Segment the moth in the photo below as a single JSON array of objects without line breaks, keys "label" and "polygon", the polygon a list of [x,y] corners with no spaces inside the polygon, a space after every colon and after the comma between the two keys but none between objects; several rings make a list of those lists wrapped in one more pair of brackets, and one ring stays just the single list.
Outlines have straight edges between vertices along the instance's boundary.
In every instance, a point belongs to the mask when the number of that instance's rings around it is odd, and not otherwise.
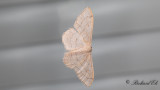
[{"label": "moth", "polygon": [[62,41],[67,51],[64,55],[63,61],[66,66],[74,70],[76,73],[78,77],[81,81],[82,82],[87,86],[91,86],[92,83],[94,79],[94,71],[92,57],[91,53],[92,51],[92,41],[93,23],[93,14],[91,10],[91,8],[87,7],[82,12],[77,18],[74,24],[73,28],[68,29],[67,31],[63,33],[62,37]]}]

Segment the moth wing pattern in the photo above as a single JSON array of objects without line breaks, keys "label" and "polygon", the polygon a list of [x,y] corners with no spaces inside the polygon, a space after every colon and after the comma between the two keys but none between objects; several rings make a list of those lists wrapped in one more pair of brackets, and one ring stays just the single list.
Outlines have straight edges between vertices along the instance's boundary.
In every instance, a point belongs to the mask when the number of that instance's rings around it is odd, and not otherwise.
[{"label": "moth wing pattern", "polygon": [[64,31],[62,38],[62,42],[63,42],[66,49],[67,50],[73,50],[81,48],[85,46],[85,42],[84,44],[83,39],[78,32],[77,32],[72,28],[68,29],[65,33]]},{"label": "moth wing pattern", "polygon": [[94,71],[92,59],[91,52],[69,52],[65,53],[63,61],[66,66],[74,70],[76,73],[79,79],[87,86],[91,86],[92,83],[94,79]]},{"label": "moth wing pattern", "polygon": [[74,24],[74,28],[78,31],[83,38],[86,43],[90,43],[91,44],[92,43],[92,39],[93,25],[94,21],[93,18],[93,14],[90,8],[88,7],[84,9],[82,13],[78,16]]},{"label": "moth wing pattern", "polygon": [[94,71],[92,58],[91,51],[92,41],[93,23],[93,14],[90,8],[88,7],[83,10],[83,11],[77,18],[74,24],[74,28],[71,28],[69,29],[65,32],[64,33],[62,37],[62,41],[65,47],[69,52],[66,52],[64,55],[63,61],[66,66],[72,69],[76,72],[78,78],[87,86],[91,86],[92,83],[94,79]]}]

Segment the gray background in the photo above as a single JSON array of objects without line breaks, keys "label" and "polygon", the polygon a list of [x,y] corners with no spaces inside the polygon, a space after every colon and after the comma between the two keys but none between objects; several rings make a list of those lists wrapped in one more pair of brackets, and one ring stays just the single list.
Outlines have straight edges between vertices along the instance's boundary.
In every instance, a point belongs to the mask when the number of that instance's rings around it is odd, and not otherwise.
[{"label": "gray background", "polygon": [[[157,80],[160,82],[160,21],[159,17],[160,15],[160,1],[156,0],[1,0],[0,3],[0,90],[73,90],[105,90],[109,89],[118,90],[160,90],[160,84],[156,85],[149,85],[139,86],[126,84],[126,80],[134,81],[135,80],[143,81]],[[85,87],[78,79],[74,71],[66,68],[62,61],[65,50],[61,41],[61,36],[68,28],[72,27],[76,18],[81,12],[87,5],[92,9],[94,17],[93,44],[92,49],[93,61],[95,72],[95,80],[90,88]]]}]

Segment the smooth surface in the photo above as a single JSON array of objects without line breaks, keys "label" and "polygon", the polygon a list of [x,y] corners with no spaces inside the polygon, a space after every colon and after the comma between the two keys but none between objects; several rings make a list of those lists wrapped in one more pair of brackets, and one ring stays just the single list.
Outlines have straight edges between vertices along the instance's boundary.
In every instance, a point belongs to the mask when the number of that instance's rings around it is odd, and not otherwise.
[{"label": "smooth surface", "polygon": [[[144,71],[146,74],[144,75],[152,74],[152,70],[155,74],[155,72],[159,71],[160,65],[159,67],[160,60],[159,62],[160,54],[159,56],[160,49],[156,49],[160,46],[160,42],[154,40],[160,38],[160,33],[147,33],[145,34],[140,34],[128,36],[125,36],[102,39],[95,39],[93,42],[93,62],[95,70],[95,79],[94,83],[95,83],[101,79],[105,79],[106,77],[106,81],[111,77],[112,79],[112,76],[117,77],[123,75],[123,71],[125,76],[126,75],[130,74],[141,75]],[[23,48],[19,48],[8,50],[2,50],[0,53],[0,61],[1,59],[0,67],[0,71],[1,71],[0,75],[1,87],[15,86],[20,85],[39,83],[45,83],[49,82],[54,84],[59,83],[67,82],[68,83],[76,82],[82,85],[81,87],[84,87],[82,83],[80,83],[76,76],[76,75],[73,71],[66,67],[65,66],[62,61],[64,50],[62,44],[58,43],[56,44],[51,44],[35,46]],[[154,78],[159,80],[159,76],[158,76],[154,74]],[[93,88],[94,87],[98,86],[95,84],[93,84]],[[147,79],[152,79],[153,75],[152,77]]]},{"label": "smooth surface", "polygon": [[[159,20],[160,12],[159,0],[132,0],[128,1],[124,0],[81,0],[49,0],[45,1],[41,0],[26,1],[14,0],[6,0],[4,1],[0,1],[0,90],[69,90],[74,89],[83,90],[87,89],[98,90],[114,89],[115,90],[160,90],[160,84],[154,86],[150,85],[146,86],[134,86],[126,84],[126,80],[143,80],[147,81],[152,80],[157,80],[160,82],[160,38],[160,18]],[[65,50],[62,43],[61,38],[63,32],[73,25],[76,18],[81,12],[87,5],[92,9],[94,17],[94,24],[93,37],[92,50],[93,62],[95,73],[95,79],[92,86],[90,88],[86,88],[78,79],[74,71],[68,68],[63,64],[62,60]]]},{"label": "smooth surface", "polygon": [[12,47],[21,46],[39,43],[54,42],[61,42],[61,37],[62,33],[68,29],[73,26],[74,21],[75,21],[77,16],[81,13],[82,10],[88,6],[92,9],[94,17],[94,30],[93,32],[94,36],[98,37],[105,36],[122,33],[142,32],[149,31],[147,30],[152,31],[152,29],[160,27],[160,18],[159,20],[160,12],[160,7],[159,5],[160,1],[156,0],[130,0],[132,1],[120,0],[122,1],[115,0],[109,1],[111,0],[101,0],[103,1],[95,0],[91,0],[93,1],[87,0],[67,0],[61,1],[50,0],[45,2],[41,2],[41,0],[34,0],[33,2],[29,0],[18,1],[18,0],[6,0],[4,1],[0,1],[0,3],[6,2],[5,4],[1,5],[0,6],[0,48]]}]

